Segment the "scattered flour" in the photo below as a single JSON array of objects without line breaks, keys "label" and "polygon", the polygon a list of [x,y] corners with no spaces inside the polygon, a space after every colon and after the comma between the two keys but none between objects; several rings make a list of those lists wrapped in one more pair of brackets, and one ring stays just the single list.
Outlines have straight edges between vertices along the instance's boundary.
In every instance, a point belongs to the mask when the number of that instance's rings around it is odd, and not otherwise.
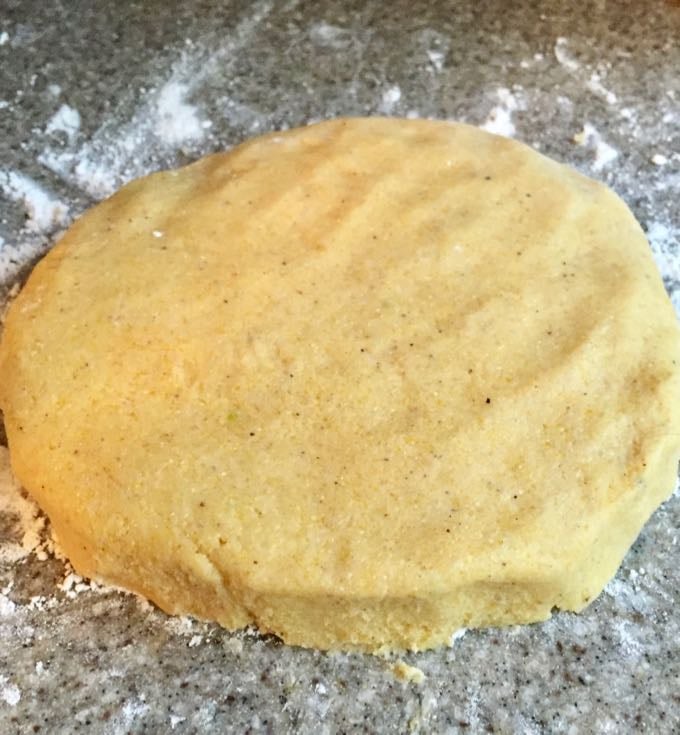
[{"label": "scattered flour", "polygon": [[593,170],[599,172],[612,163],[619,155],[618,151],[606,142],[601,135],[591,123],[585,123],[581,133],[577,133],[574,137],[575,142],[588,148],[593,151],[594,157],[592,164]]},{"label": "scattered flour", "polygon": [[139,720],[144,718],[151,708],[142,698],[136,698],[127,701],[123,706],[120,713],[120,719],[125,727],[129,727]]},{"label": "scattered flour", "polygon": [[157,102],[156,119],[156,133],[160,140],[171,146],[175,146],[190,141],[197,141],[202,139],[205,129],[195,107],[187,103],[186,99],[190,89],[188,84],[172,79],[159,91]]},{"label": "scattered flour", "polygon": [[428,49],[426,52],[431,65],[434,70],[438,72],[442,71],[446,55],[443,51],[436,49]]},{"label": "scattered flour", "polygon": [[57,111],[49,121],[45,129],[46,134],[50,134],[58,132],[64,132],[68,139],[71,143],[80,130],[81,122],[80,112],[66,104],[62,104]]},{"label": "scattered flour", "polygon": [[14,171],[8,171],[0,170],[0,188],[7,197],[23,206],[28,217],[25,227],[29,232],[48,233],[64,225],[69,221],[69,210],[67,205],[62,202],[32,179],[24,174]]},{"label": "scattered flour", "polygon": [[671,300],[679,317],[680,317],[680,234],[671,226],[656,220],[647,227],[647,237],[650,244],[655,261],[666,283],[672,286],[671,293]]},{"label": "scattered flour", "polygon": [[38,161],[70,184],[79,188],[94,199],[102,199],[111,194],[123,184],[154,169],[154,162],[188,145],[197,152],[206,136],[211,123],[197,107],[190,103],[191,96],[207,82],[216,71],[222,71],[238,59],[240,51],[247,46],[259,25],[271,11],[274,3],[261,1],[251,5],[251,12],[234,30],[233,35],[215,50],[209,50],[189,42],[180,56],[171,67],[169,75],[159,84],[144,92],[142,100],[128,119],[123,121],[113,112],[89,140],[63,147],[56,147],[48,144],[38,157]]},{"label": "scattered flour", "polygon": [[393,113],[402,96],[400,86],[394,85],[389,87],[383,92],[379,108],[380,112],[388,115]]},{"label": "scattered flour", "polygon": [[175,616],[167,619],[166,628],[175,635],[186,636],[191,634],[193,637],[194,623],[191,618],[184,616],[179,617]]},{"label": "scattered flour", "polygon": [[[12,563],[25,558],[39,546],[45,523],[45,519],[34,502],[23,494],[18,483],[12,474],[9,459],[9,453],[6,447],[0,446],[0,514],[11,522],[12,526],[15,530],[15,538],[6,539],[0,546],[0,563]],[[0,603],[0,610],[8,611],[7,605]]]},{"label": "scattered flour", "polygon": [[564,68],[571,72],[579,70],[581,66],[577,60],[572,56],[568,49],[568,40],[564,37],[557,37],[554,49],[554,53],[557,60]]},{"label": "scattered flour", "polygon": [[4,594],[0,594],[0,618],[6,618],[13,615],[16,609],[16,604],[11,600]]},{"label": "scattered flour", "polygon": [[460,628],[452,634],[449,640],[449,646],[453,646],[457,641],[464,637],[467,632],[467,628]]},{"label": "scattered flour", "polygon": [[586,87],[591,91],[604,99],[608,104],[613,105],[617,104],[618,99],[615,93],[605,88],[601,82],[601,77],[597,72],[593,72],[590,78],[586,83]]},{"label": "scattered flour", "polygon": [[342,49],[349,45],[352,41],[353,35],[351,30],[322,21],[314,24],[309,28],[309,35],[312,41],[320,46],[336,49]]},{"label": "scattered flour", "polygon": [[489,132],[508,137],[512,137],[515,133],[516,129],[512,119],[515,111],[522,108],[519,100],[508,88],[500,88],[495,91],[499,102],[490,112],[486,120],[480,127]]},{"label": "scattered flour", "polygon": [[21,698],[21,691],[16,685],[10,682],[6,676],[0,674],[0,699],[10,706],[16,706],[19,702]]}]

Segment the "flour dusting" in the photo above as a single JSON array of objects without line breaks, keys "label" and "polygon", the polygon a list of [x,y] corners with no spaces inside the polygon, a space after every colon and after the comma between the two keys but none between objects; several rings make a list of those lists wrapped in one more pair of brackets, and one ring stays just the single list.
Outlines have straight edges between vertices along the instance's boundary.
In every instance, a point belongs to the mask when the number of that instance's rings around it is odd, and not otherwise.
[{"label": "flour dusting", "polygon": [[659,221],[654,221],[647,227],[647,237],[649,241],[654,259],[663,277],[665,285],[670,289],[671,300],[680,319],[680,233],[669,224]]},{"label": "flour dusting", "polygon": [[495,91],[499,102],[490,112],[486,120],[480,127],[489,132],[508,137],[515,136],[516,130],[513,120],[513,116],[514,112],[521,108],[519,99],[507,88],[500,88]]},{"label": "flour dusting", "polygon": [[586,87],[591,91],[605,100],[608,104],[613,105],[617,104],[618,98],[616,94],[604,87],[601,81],[601,75],[594,71],[586,83]]},{"label": "flour dusting", "polygon": [[568,49],[568,40],[564,37],[557,37],[554,49],[554,53],[557,60],[564,68],[571,72],[579,70],[581,66],[577,60],[572,56]]},{"label": "flour dusting", "polygon": [[0,698],[8,705],[12,707],[16,706],[19,702],[21,698],[21,692],[17,685],[8,680],[6,676],[0,674]]},{"label": "flour dusting", "polygon": [[[9,526],[11,530],[10,537],[0,545],[0,563],[12,563],[23,559],[36,550],[40,544],[45,524],[45,518],[40,512],[38,507],[21,489],[11,470],[7,448],[0,446],[0,515]],[[1,608],[6,614],[9,608],[5,604]]]},{"label": "flour dusting", "polygon": [[187,96],[191,87],[172,78],[158,93],[156,116],[156,133],[159,139],[168,145],[175,146],[188,141],[199,141],[203,138],[205,129],[200,118],[196,107],[187,103]]},{"label": "flour dusting", "polygon": [[379,111],[384,114],[389,114],[393,113],[402,96],[400,87],[396,85],[392,85],[383,92],[381,101],[379,107]]},{"label": "flour dusting", "polygon": [[13,171],[4,171],[0,169],[0,188],[8,198],[22,205],[26,214],[25,228],[29,231],[34,232],[47,233],[67,223],[69,219],[69,207],[31,178],[19,172]]},{"label": "flour dusting", "polygon": [[45,129],[46,134],[52,134],[58,132],[62,132],[66,134],[68,140],[72,142],[80,130],[81,122],[80,112],[66,104],[62,104],[49,121]]},{"label": "flour dusting", "polygon": [[610,165],[613,161],[617,159],[619,154],[615,148],[606,142],[596,128],[590,123],[585,123],[582,132],[578,133],[574,136],[574,141],[592,151],[594,157],[592,163],[592,167],[594,171],[598,172]]},{"label": "flour dusting", "polygon": [[429,60],[434,70],[438,72],[442,71],[446,55],[443,51],[436,49],[428,49],[426,52]]},{"label": "flour dusting", "polygon": [[335,49],[342,49],[352,42],[352,30],[322,21],[312,25],[309,30],[309,34],[312,41],[319,45]]},{"label": "flour dusting", "polygon": [[190,152],[199,153],[212,123],[198,107],[191,102],[192,95],[204,85],[216,71],[225,69],[237,60],[240,50],[247,45],[258,27],[271,11],[272,2],[255,2],[252,7],[252,12],[235,28],[232,36],[216,49],[210,49],[188,42],[178,58],[171,65],[169,74],[157,84],[144,91],[142,98],[127,121],[114,114],[109,116],[88,141],[74,143],[64,148],[48,144],[38,157],[39,162],[70,184],[79,188],[94,199],[102,199],[111,194],[122,185],[157,168],[159,161],[174,153],[186,149]]}]

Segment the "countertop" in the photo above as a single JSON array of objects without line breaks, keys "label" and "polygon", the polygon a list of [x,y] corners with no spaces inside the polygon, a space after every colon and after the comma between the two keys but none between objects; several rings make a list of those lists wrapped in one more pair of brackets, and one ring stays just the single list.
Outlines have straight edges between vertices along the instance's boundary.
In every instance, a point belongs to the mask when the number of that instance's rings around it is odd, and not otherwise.
[{"label": "countertop", "polygon": [[[646,231],[675,308],[680,310],[680,256],[678,252],[680,163],[680,5],[662,0],[570,3],[531,0],[438,2],[417,1],[157,2],[94,3],[85,1],[5,0],[0,5],[0,276],[5,295],[75,216],[131,178],[224,149],[249,136],[333,116],[375,114],[433,117],[466,121],[518,139],[609,184],[626,200]],[[680,733],[680,553],[677,546],[680,508],[678,492],[654,514],[604,593],[581,615],[557,613],[546,624],[467,632],[445,649],[400,657],[415,669],[399,676],[398,658],[322,653],[290,647],[250,631],[231,634],[213,625],[164,615],[143,600],[78,579],[53,547],[46,522],[8,476],[6,450],[0,449],[0,729],[4,733],[232,732],[615,733]]]}]

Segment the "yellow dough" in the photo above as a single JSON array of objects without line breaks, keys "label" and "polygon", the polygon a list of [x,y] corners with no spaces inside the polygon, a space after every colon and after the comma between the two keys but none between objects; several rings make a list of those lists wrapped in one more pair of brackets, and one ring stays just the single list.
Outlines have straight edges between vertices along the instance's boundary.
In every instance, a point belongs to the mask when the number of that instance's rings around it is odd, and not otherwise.
[{"label": "yellow dough", "polygon": [[136,180],[83,216],[36,268],[9,312],[0,353],[0,397],[15,473],[48,514],[76,571],[142,593],[170,613],[190,613],[234,629],[253,623],[293,644],[333,649],[424,648],[446,643],[456,628],[542,621],[554,609],[581,610],[601,591],[651,512],[673,491],[680,451],[680,337],[676,319],[640,228],[624,204],[606,188],[524,146],[465,125],[375,118],[334,121],[263,137],[184,168]]}]

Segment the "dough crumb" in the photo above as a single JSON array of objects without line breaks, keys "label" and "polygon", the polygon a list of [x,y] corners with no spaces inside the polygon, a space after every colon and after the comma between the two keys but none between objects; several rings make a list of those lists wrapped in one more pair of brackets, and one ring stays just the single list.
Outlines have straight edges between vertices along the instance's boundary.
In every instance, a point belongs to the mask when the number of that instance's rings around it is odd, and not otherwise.
[{"label": "dough crumb", "polygon": [[425,674],[420,668],[406,664],[403,660],[399,660],[391,666],[391,671],[397,679],[405,683],[413,683],[419,685],[425,680]]}]

